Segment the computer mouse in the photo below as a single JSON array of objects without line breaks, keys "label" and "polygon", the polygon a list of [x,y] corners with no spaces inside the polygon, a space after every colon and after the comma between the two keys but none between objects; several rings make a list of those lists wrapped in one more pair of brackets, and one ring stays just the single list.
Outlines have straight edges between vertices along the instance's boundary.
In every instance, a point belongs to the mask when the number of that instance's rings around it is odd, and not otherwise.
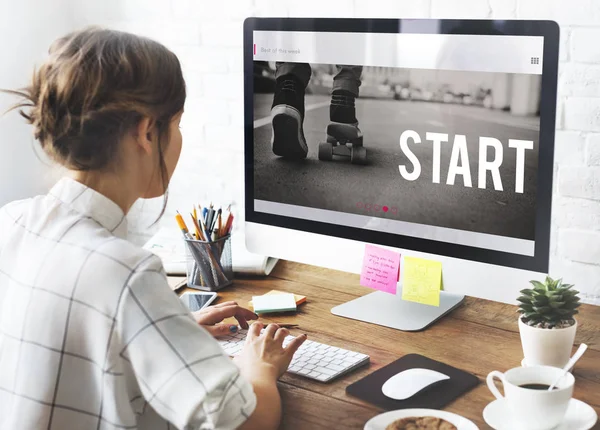
[{"label": "computer mouse", "polygon": [[424,389],[442,381],[450,379],[450,377],[440,372],[428,369],[420,368],[412,368],[400,372],[390,378],[383,384],[382,389],[383,394],[388,397],[397,400],[405,400],[415,395]]}]

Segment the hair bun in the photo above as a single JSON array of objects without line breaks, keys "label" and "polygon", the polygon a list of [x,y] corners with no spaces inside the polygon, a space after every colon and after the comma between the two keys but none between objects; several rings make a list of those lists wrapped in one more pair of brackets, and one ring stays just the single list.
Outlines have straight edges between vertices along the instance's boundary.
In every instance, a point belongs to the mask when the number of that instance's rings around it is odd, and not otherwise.
[{"label": "hair bun", "polygon": [[95,28],[90,28],[67,35],[53,43],[48,60],[34,73],[30,86],[20,91],[6,91],[20,97],[21,101],[12,109],[19,109],[20,113],[34,128],[34,135],[45,152],[68,168],[80,170],[102,169],[112,161],[118,150],[118,145],[124,134],[144,116],[150,117],[165,125],[158,133],[163,135],[168,132],[169,120],[183,110],[185,99],[185,84],[178,59],[174,54],[162,45],[152,40],[127,33]]}]

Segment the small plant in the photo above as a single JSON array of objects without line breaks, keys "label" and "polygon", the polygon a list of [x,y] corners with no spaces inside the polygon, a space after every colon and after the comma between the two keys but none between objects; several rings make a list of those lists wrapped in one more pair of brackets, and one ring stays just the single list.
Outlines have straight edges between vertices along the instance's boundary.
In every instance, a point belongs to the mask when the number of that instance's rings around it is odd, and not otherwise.
[{"label": "small plant", "polygon": [[525,289],[521,291],[521,296],[516,300],[520,303],[518,311],[522,316],[522,321],[530,326],[541,328],[565,328],[575,324],[574,316],[578,313],[577,309],[580,305],[578,296],[579,292],[573,289],[571,284],[563,284],[562,279],[554,280],[547,276],[544,283],[534,280],[529,282],[533,285],[533,289]]}]

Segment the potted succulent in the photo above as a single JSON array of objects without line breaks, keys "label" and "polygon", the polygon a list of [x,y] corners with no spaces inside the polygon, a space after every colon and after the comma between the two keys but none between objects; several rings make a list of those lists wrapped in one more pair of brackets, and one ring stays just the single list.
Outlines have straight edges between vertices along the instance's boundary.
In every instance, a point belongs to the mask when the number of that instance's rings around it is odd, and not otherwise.
[{"label": "potted succulent", "polygon": [[570,358],[577,327],[577,320],[573,317],[578,313],[577,309],[580,305],[579,292],[573,289],[573,285],[563,283],[561,279],[555,280],[547,276],[545,282],[531,281],[533,288],[522,290],[517,300],[519,304],[519,328],[524,356],[524,365],[545,365],[557,367],[563,367]]}]

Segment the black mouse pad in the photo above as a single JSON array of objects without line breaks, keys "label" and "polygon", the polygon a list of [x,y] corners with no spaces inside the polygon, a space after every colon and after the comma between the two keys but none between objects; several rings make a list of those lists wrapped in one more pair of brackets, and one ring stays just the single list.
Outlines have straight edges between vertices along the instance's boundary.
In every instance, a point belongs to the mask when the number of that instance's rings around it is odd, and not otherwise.
[{"label": "black mouse pad", "polygon": [[[478,385],[479,381],[476,376],[461,370],[418,354],[408,354],[347,387],[345,391],[349,394],[388,410],[415,408],[441,409],[449,403],[471,389]],[[438,371],[451,378],[431,385],[420,392],[405,400],[395,400],[384,395],[382,391],[383,384],[390,378],[400,372],[412,368],[423,368]]]}]

